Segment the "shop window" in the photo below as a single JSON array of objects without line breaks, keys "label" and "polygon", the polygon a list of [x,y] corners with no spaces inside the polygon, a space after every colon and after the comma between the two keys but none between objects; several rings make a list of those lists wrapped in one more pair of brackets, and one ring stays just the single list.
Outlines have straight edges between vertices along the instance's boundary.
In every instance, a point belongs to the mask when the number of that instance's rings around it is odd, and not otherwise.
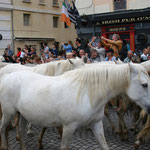
[{"label": "shop window", "polygon": [[30,26],[30,14],[23,14],[24,27],[25,26]]},{"label": "shop window", "polygon": [[58,28],[58,17],[53,17],[53,28]]},{"label": "shop window", "polygon": [[127,6],[126,2],[127,4],[126,0],[114,0],[113,4],[114,2],[114,11],[123,10],[127,9],[126,8],[126,4]]}]

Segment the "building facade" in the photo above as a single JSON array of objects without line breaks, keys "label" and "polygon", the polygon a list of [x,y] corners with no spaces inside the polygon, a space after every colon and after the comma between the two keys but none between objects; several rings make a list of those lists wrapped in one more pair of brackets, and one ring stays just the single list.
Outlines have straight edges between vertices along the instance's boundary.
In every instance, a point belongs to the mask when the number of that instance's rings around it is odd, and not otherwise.
[{"label": "building facade", "polygon": [[38,51],[36,52],[39,52],[43,42],[47,42],[50,48],[55,41],[59,48],[62,42],[66,42],[69,40],[75,41],[76,36],[76,31],[73,24],[69,27],[67,28],[65,27],[63,21],[62,23],[60,19],[61,13],[61,8],[62,4],[61,0],[13,0],[13,17],[14,39],[14,43],[15,51],[17,47],[24,47],[24,45],[34,46]]},{"label": "building facade", "polygon": [[11,0],[0,0],[0,55],[4,54],[3,53],[3,51],[7,46],[7,44],[13,45],[12,29],[12,10],[13,6],[12,5]]},{"label": "building facade", "polygon": [[[2,33],[6,31],[7,30],[9,30],[9,34],[7,34],[7,37],[5,32],[3,39],[0,42],[4,43],[2,49],[6,48],[7,44],[12,44],[12,48],[16,54],[17,48],[18,47],[24,48],[25,45],[32,46],[36,48],[37,49],[37,53],[40,54],[40,50],[42,46],[42,43],[47,42],[49,47],[51,47],[54,42],[58,47],[60,47],[62,42],[68,42],[66,41],[71,40],[74,42],[77,35],[76,32],[75,28],[73,24],[69,27],[66,27],[62,21],[61,23],[61,15],[62,1],[60,0],[0,0],[0,12],[0,27],[2,26],[4,27],[0,29]],[[10,9],[3,11],[1,6],[5,4],[7,2],[10,8]],[[4,38],[9,38],[9,41],[3,41],[6,39]],[[5,25],[3,24],[1,20],[5,21]],[[10,25],[6,27],[6,23]],[[6,17],[2,17],[4,16],[4,13]]]},{"label": "building facade", "polygon": [[[135,50],[141,50],[146,47],[150,45],[150,1],[148,0],[142,0],[144,1],[138,0],[104,0],[106,1],[100,0],[91,0],[91,3],[86,3],[88,1],[84,0],[80,2],[87,6],[79,5],[79,0],[76,4],[80,13],[83,16],[81,17],[84,21],[80,23],[80,28],[78,28],[78,35],[81,37],[90,39],[92,35],[98,35],[102,34],[104,36],[108,38],[111,38],[113,33],[115,33],[119,34],[122,40],[126,40],[130,45],[130,49],[134,51]],[[86,1],[85,4],[83,1]]]}]

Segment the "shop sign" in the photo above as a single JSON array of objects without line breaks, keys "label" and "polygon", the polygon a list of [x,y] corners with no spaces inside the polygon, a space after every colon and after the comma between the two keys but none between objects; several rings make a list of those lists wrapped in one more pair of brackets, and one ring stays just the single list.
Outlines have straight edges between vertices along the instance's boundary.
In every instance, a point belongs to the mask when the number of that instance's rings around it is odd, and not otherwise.
[{"label": "shop sign", "polygon": [[129,31],[129,27],[115,27],[113,28],[106,28],[106,32],[118,32],[125,31]]},{"label": "shop sign", "polygon": [[146,16],[142,17],[138,17],[126,18],[118,19],[110,20],[106,20],[101,22],[102,25],[114,24],[127,23],[139,22],[146,21],[150,21],[150,16]]}]

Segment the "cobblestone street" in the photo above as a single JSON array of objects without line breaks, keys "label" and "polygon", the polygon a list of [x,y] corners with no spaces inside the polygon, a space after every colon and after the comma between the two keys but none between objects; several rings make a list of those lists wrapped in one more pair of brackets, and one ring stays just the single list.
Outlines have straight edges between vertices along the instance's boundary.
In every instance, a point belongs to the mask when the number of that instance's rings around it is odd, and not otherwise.
[{"label": "cobblestone street", "polygon": [[[92,132],[90,131],[92,130],[86,130],[86,128],[80,128],[82,129],[78,129],[74,134],[72,141],[70,145],[71,150],[99,150],[98,145]],[[134,149],[133,145],[135,140],[135,136],[134,134],[130,132],[129,139],[129,141],[125,142],[120,141],[120,140],[119,136],[114,133],[108,123],[105,117],[103,122],[104,124],[105,136],[110,149],[111,150],[134,150]],[[59,150],[60,148],[60,139],[56,129],[54,128],[49,128],[46,132],[43,140],[44,150]],[[38,127],[33,127],[33,131],[35,135],[34,137],[27,137],[26,140],[27,150],[38,150],[37,143],[37,139],[38,135],[40,132],[40,128]],[[9,135],[9,150],[20,150],[20,147],[19,142],[16,142],[15,134],[15,130],[11,130],[10,134]],[[138,149],[141,150],[150,150],[150,144],[148,141],[147,143],[143,145]],[[115,124],[117,125],[117,118],[114,112],[113,112],[111,116],[112,117]],[[130,115],[126,115],[126,121],[128,124],[129,127],[130,125],[131,118]]]}]

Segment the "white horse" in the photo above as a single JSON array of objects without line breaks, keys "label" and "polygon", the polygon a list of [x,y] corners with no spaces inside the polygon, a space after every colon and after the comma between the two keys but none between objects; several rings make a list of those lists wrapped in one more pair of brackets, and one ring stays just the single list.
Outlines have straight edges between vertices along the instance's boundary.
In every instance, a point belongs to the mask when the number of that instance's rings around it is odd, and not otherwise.
[{"label": "white horse", "polygon": [[82,67],[84,68],[68,72],[63,75],[55,77],[48,77],[25,71],[13,73],[6,75],[1,78],[0,85],[0,99],[2,106],[3,115],[2,119],[1,130],[2,145],[1,150],[7,150],[7,144],[5,134],[5,129],[9,122],[12,118],[14,114],[18,111],[22,116],[20,120],[20,138],[22,149],[26,150],[23,137],[24,137],[24,128],[26,124],[26,120],[34,124],[46,127],[63,125],[63,135],[61,145],[61,150],[66,150],[68,146],[73,133],[78,127],[83,126],[89,125],[93,131],[97,139],[102,150],[109,150],[104,136],[102,120],[104,113],[104,107],[108,100],[122,93],[126,93],[129,97],[142,107],[142,108],[150,113],[150,80],[148,75],[146,71],[142,65],[136,65],[136,66],[125,64],[121,65],[104,65],[101,67],[90,67]]},{"label": "white horse", "polygon": [[77,58],[76,59],[64,60],[57,61],[43,64],[38,65],[33,67],[21,65],[19,64],[10,64],[4,67],[0,70],[0,77],[5,74],[11,73],[13,72],[25,70],[35,72],[39,74],[50,76],[54,76],[59,75],[67,71],[72,70],[79,67],[84,65],[83,61],[81,59]]},{"label": "white horse", "polygon": [[[5,74],[8,74],[13,72],[26,70],[29,71],[35,72],[43,75],[50,76],[54,76],[59,75],[65,72],[66,71],[72,70],[79,67],[84,66],[84,64],[82,60],[78,58],[74,59],[66,60],[64,60],[52,62],[44,64],[39,65],[32,67],[26,66],[19,64],[14,64],[4,63],[0,62],[0,77]],[[28,129],[28,134],[32,133],[31,130],[31,124],[29,124]],[[2,116],[1,111],[1,107],[0,110],[0,116]],[[16,137],[18,140],[18,129],[17,132],[17,137]]]}]

